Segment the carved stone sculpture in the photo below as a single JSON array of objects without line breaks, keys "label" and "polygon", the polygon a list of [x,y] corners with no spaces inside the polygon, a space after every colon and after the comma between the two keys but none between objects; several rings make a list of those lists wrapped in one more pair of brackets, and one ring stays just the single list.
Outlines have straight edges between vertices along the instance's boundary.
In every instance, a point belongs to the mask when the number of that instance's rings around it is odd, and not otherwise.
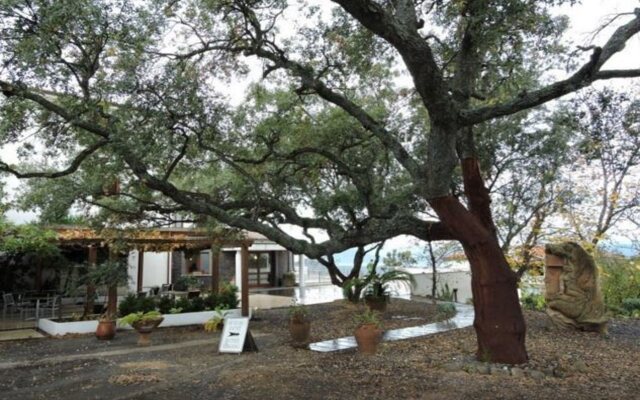
[{"label": "carved stone sculpture", "polygon": [[547,304],[547,313],[553,322],[558,326],[567,328],[571,327],[579,329],[606,333],[606,326],[608,319],[599,285],[598,270],[592,257],[582,248],[578,244],[571,242],[547,245],[545,249],[547,257],[545,275],[545,296]]}]

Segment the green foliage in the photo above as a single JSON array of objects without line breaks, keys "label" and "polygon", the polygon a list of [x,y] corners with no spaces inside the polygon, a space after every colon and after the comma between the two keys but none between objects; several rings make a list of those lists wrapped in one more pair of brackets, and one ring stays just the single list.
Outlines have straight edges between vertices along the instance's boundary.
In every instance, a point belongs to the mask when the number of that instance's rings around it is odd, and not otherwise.
[{"label": "green foliage", "polygon": [[118,324],[121,325],[128,325],[132,326],[135,323],[139,321],[147,321],[156,320],[163,317],[158,311],[151,311],[149,312],[139,312],[131,313],[119,319]]},{"label": "green foliage", "polygon": [[309,310],[304,304],[298,303],[294,300],[293,304],[289,307],[288,312],[290,319],[299,322],[304,322],[307,318],[309,314]]},{"label": "green foliage", "polygon": [[134,294],[128,294],[119,304],[118,309],[119,307],[119,314],[122,316],[128,315],[140,311],[138,308],[138,297]]},{"label": "green foliage", "polygon": [[88,269],[88,271],[83,281],[85,284],[90,283],[96,286],[106,286],[106,287],[126,285],[129,280],[127,260],[123,258],[116,260],[108,260],[96,266]]},{"label": "green foliage", "polygon": [[41,258],[52,257],[58,257],[60,254],[58,249],[54,242],[56,237],[55,232],[43,228],[37,225],[33,224],[15,225],[6,221],[0,217],[0,252],[6,253],[11,256],[22,254],[32,254]]},{"label": "green foliage", "polygon": [[177,299],[175,303],[175,308],[181,310],[181,312],[191,312],[191,303],[189,299],[185,297],[180,297],[182,298]]},{"label": "green foliage", "polygon": [[202,297],[195,297],[189,300],[191,301],[190,310],[191,312],[195,312],[204,311],[206,307],[205,303],[205,299]]},{"label": "green foliage", "polygon": [[605,305],[616,314],[623,308],[623,301],[626,299],[640,298],[640,260],[636,259],[627,259],[619,257],[601,257],[596,261],[601,270],[601,287],[604,298]]},{"label": "green foliage", "polygon": [[[155,298],[151,297],[139,297],[134,294],[129,294],[120,302],[119,307],[119,314],[123,316],[134,313],[140,312],[145,313],[153,311],[158,307]],[[164,313],[162,310],[159,312]]]},{"label": "green foliage", "polygon": [[239,300],[237,296],[238,290],[237,286],[227,282],[222,285],[219,291],[217,298],[217,305],[230,309],[234,309],[238,307]]},{"label": "green foliage", "polygon": [[218,330],[223,323],[225,318],[229,311],[225,311],[223,308],[219,307],[215,309],[215,313],[213,317],[204,323],[204,329],[208,332],[212,332]]},{"label": "green foliage", "polygon": [[537,311],[544,311],[546,308],[546,301],[543,294],[528,293],[522,296],[520,300],[523,308],[528,310]]},{"label": "green foliage", "polygon": [[453,317],[456,313],[456,309],[454,304],[452,303],[439,303],[437,306],[437,313],[439,317],[447,319]]},{"label": "green foliage", "polygon": [[452,301],[454,300],[454,296],[452,291],[449,286],[446,282],[445,285],[441,287],[441,288],[437,295],[437,299],[444,301]]},{"label": "green foliage", "polygon": [[410,267],[415,265],[416,261],[412,254],[409,250],[403,251],[399,251],[395,249],[388,253],[387,253],[383,259],[384,266],[389,267]]},{"label": "green foliage", "polygon": [[193,288],[197,287],[199,285],[199,281],[197,277],[192,275],[181,275],[176,281],[174,285],[177,290],[181,290],[184,291]]},{"label": "green foliage", "polygon": [[158,302],[157,306],[160,313],[165,314],[169,314],[171,310],[171,309],[175,308],[175,299],[169,296],[161,296],[158,301]]},{"label": "green foliage", "polygon": [[353,319],[356,326],[368,325],[370,324],[374,325],[379,328],[383,328],[382,321],[379,312],[375,311],[365,308],[364,310],[355,315]]},{"label": "green foliage", "polygon": [[627,315],[631,316],[635,318],[640,318],[640,298],[627,298],[629,299],[624,299],[622,302],[622,309],[624,309]]},{"label": "green foliage", "polygon": [[381,273],[377,272],[374,266],[371,263],[368,267],[368,274],[361,278],[353,278],[347,281],[343,285],[343,293],[347,299],[353,302],[359,301],[359,299],[351,295],[353,293],[362,293],[363,296],[368,297],[382,298],[390,296],[389,289],[389,284],[396,282],[400,282],[409,285],[415,285],[415,280],[412,275],[404,271],[398,270],[388,270]]}]

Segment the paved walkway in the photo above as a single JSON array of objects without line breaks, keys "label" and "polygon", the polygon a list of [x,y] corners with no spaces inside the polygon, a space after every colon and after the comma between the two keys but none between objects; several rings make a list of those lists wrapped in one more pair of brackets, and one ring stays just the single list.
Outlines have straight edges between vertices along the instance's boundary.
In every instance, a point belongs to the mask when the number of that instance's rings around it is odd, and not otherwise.
[{"label": "paved walkway", "polygon": [[0,331],[0,341],[19,340],[24,339],[41,338],[46,337],[39,332],[34,329],[18,329],[16,330]]},{"label": "paved walkway", "polygon": [[[472,326],[474,318],[474,311],[472,306],[464,304],[454,303],[456,308],[456,315],[452,318],[444,321],[412,327],[389,330],[384,333],[382,341],[394,341],[415,338],[467,327]],[[340,351],[358,347],[354,336],[350,336],[331,340],[313,343],[309,345],[309,349],[318,352],[327,352]]]}]

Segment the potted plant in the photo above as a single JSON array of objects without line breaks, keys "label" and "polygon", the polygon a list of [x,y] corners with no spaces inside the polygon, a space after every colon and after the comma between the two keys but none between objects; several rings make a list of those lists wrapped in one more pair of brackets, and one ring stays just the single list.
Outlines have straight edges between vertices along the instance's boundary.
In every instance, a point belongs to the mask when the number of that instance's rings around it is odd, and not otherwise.
[{"label": "potted plant", "polygon": [[141,312],[131,313],[120,319],[119,323],[122,325],[131,325],[139,334],[138,346],[147,346],[151,344],[149,337],[150,334],[164,319],[158,311],[150,311],[145,313]]},{"label": "potted plant", "polygon": [[354,319],[357,325],[354,334],[358,347],[358,351],[363,354],[375,354],[383,333],[382,324],[380,320],[378,312],[372,310],[367,308],[365,311],[355,316]]},{"label": "potted plant", "polygon": [[282,286],[287,287],[294,287],[296,283],[295,280],[295,273],[292,271],[288,271],[284,273],[283,272],[282,281]]},{"label": "potted plant", "polygon": [[118,259],[120,260],[109,260],[89,270],[84,279],[81,283],[85,285],[92,285],[95,287],[103,286],[108,288],[108,304],[105,313],[100,316],[96,332],[96,337],[101,340],[109,340],[114,338],[116,330],[117,308],[117,287],[126,284],[129,279],[126,260]]},{"label": "potted plant", "polygon": [[381,312],[385,311],[390,298],[389,287],[390,283],[395,282],[400,282],[405,284],[414,285],[415,281],[412,275],[405,271],[399,270],[388,270],[382,273],[378,273],[372,265],[367,275],[361,280],[364,287],[364,299],[366,304],[369,309]]},{"label": "potted plant", "polygon": [[299,304],[294,301],[293,305],[289,309],[289,329],[292,340],[295,347],[300,347],[304,346],[309,342],[310,330],[310,322],[308,319],[308,308],[302,304]]},{"label": "potted plant", "polygon": [[98,324],[95,335],[100,340],[110,340],[114,338],[116,333],[116,322],[114,318],[107,313],[101,315],[98,321]]}]

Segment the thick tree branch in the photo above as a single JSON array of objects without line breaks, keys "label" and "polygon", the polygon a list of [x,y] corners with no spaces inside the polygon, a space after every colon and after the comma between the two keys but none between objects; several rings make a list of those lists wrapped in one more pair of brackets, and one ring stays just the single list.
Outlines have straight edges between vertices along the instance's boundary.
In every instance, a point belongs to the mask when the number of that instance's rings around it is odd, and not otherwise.
[{"label": "thick tree branch", "polygon": [[461,111],[460,116],[461,122],[465,125],[472,125],[498,117],[509,115],[534,107],[576,91],[589,85],[599,79],[608,79],[620,77],[638,76],[635,70],[612,70],[599,72],[602,66],[615,54],[623,49],[627,40],[640,31],[640,7],[634,10],[635,18],[617,29],[602,48],[595,48],[590,60],[569,78],[554,83],[537,90],[529,92],[524,91],[516,98],[500,104]]},{"label": "thick tree branch", "polygon": [[93,154],[99,149],[105,146],[109,141],[105,139],[102,139],[78,153],[67,168],[63,170],[54,171],[24,172],[20,172],[0,160],[0,171],[4,171],[13,175],[19,178],[58,178],[72,174],[77,171],[81,165],[89,156]]}]

